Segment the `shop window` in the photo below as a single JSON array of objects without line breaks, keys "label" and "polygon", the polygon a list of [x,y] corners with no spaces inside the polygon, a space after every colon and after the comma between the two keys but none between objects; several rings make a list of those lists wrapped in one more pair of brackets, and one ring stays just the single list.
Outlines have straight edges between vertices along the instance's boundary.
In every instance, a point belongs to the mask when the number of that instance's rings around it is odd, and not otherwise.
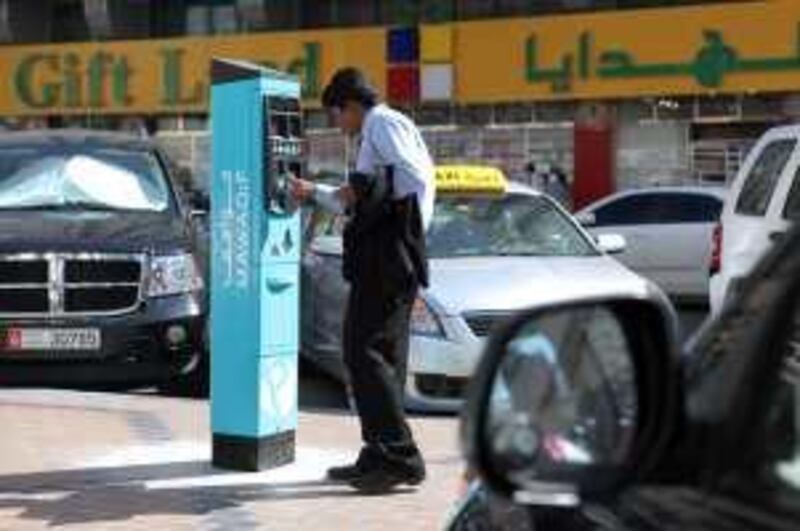
[{"label": "shop window", "polygon": [[177,3],[171,2],[159,2],[158,9],[154,9],[143,6],[149,16],[150,36],[155,37],[168,37],[181,35],[187,32],[188,26],[188,10]]},{"label": "shop window", "polygon": [[635,100],[623,102],[618,107],[621,119],[627,122],[636,122],[649,120],[653,119],[655,114],[652,101],[642,100]]},{"label": "shop window", "polygon": [[576,108],[574,104],[570,102],[552,102],[539,104],[534,108],[536,121],[548,123],[554,123],[573,122],[576,114]]},{"label": "shop window", "polygon": [[492,109],[490,105],[468,105],[466,106],[458,107],[456,110],[455,118],[457,125],[470,126],[482,126],[491,123]]},{"label": "shop window", "polygon": [[183,117],[183,130],[188,131],[206,131],[208,128],[208,119],[206,115],[187,115]]},{"label": "shop window", "polygon": [[387,0],[380,2],[380,22],[387,25],[394,26],[410,26],[415,24],[420,20],[421,0]]},{"label": "shop window", "polygon": [[328,112],[323,109],[310,109],[305,111],[305,115],[304,119],[306,128],[310,130],[315,129],[327,129],[335,126]]},{"label": "shop window", "polygon": [[431,23],[453,21],[456,17],[456,0],[422,0],[421,14],[423,21]]},{"label": "shop window", "polygon": [[51,41],[56,42],[81,41],[91,39],[88,24],[85,16],[83,0],[66,0],[68,1],[53,2],[51,10],[52,20],[57,22],[51,25],[52,29]]},{"label": "shop window", "polygon": [[225,34],[236,33],[239,27],[236,10],[234,6],[218,6],[211,9],[212,34]]},{"label": "shop window", "polygon": [[705,97],[699,98],[697,110],[698,118],[738,118],[740,115],[740,107],[738,98],[731,96],[718,96],[714,97]]},{"label": "shop window", "polygon": [[461,19],[469,19],[494,16],[496,7],[494,0],[458,0],[458,17]]},{"label": "shop window", "polygon": [[372,25],[378,23],[378,11],[377,7],[378,3],[376,0],[336,0],[335,6],[336,10],[336,25],[347,26],[359,26]]},{"label": "shop window", "polygon": [[282,30],[296,29],[298,25],[299,6],[292,0],[264,0],[266,19],[264,23],[265,29]]},{"label": "shop window", "polygon": [[420,107],[417,111],[417,123],[420,125],[448,125],[453,123],[453,107],[448,104],[443,104],[441,105],[427,105]]},{"label": "shop window", "polygon": [[744,96],[741,103],[742,109],[742,117],[748,119],[773,119],[781,117],[783,109],[783,97],[765,96]]},{"label": "shop window", "polygon": [[501,16],[524,16],[534,11],[537,5],[538,6],[554,3],[551,1],[539,2],[528,0],[495,0],[496,8],[496,15]]},{"label": "shop window", "polygon": [[499,104],[495,106],[494,117],[495,123],[500,124],[512,124],[527,123],[532,122],[533,114],[531,105],[524,103],[517,103],[513,104]]},{"label": "shop window", "polygon": [[187,9],[186,18],[186,33],[190,35],[204,35],[210,33],[210,10],[208,6],[193,6]]},{"label": "shop window", "polygon": [[654,105],[656,117],[661,120],[691,120],[695,114],[695,100],[692,98],[681,98],[663,97],[656,100]]},{"label": "shop window", "polygon": [[311,28],[328,27],[337,25],[337,4],[344,3],[339,0],[303,0],[301,3],[300,21],[303,28]]}]

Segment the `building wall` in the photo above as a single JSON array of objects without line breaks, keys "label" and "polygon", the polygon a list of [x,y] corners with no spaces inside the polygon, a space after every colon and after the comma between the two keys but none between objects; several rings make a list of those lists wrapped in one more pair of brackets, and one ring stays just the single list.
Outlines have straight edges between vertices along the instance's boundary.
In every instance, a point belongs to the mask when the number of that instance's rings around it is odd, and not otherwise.
[{"label": "building wall", "polygon": [[[386,99],[420,123],[436,162],[477,162],[501,166],[513,179],[527,180],[525,166],[532,161],[558,165],[570,173],[574,163],[573,129],[578,108],[600,106],[614,110],[614,181],[618,187],[707,179],[729,180],[748,145],[765,127],[799,117],[795,94],[800,93],[800,24],[800,2],[789,0],[698,2],[696,7],[622,10],[618,7],[663,6],[665,2],[520,1],[450,2],[451,13],[429,18],[430,2],[361,2],[360,19],[349,1],[308,2],[260,0],[169,2],[167,10],[148,10],[142,1],[49,1],[45,19],[58,11],[66,20],[50,38],[69,43],[3,47],[0,56],[0,122],[9,125],[84,126],[154,132],[178,161],[196,169],[201,184],[208,172],[207,144],[208,66],[211,57],[224,56],[253,61],[296,73],[303,83],[313,172],[336,171],[344,165],[344,145],[319,109],[320,88],[337,67],[348,64],[362,65]],[[177,36],[169,39],[143,39],[143,35]],[[368,28],[320,28],[371,24]],[[583,14],[549,16],[573,9]],[[283,28],[317,28],[298,31],[271,31]],[[83,32],[90,36],[73,43]]]}]

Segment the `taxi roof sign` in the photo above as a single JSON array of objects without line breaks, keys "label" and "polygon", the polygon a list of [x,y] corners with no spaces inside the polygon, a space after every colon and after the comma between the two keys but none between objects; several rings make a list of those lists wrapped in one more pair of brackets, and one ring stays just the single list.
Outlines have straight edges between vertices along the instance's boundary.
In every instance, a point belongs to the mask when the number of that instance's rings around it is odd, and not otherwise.
[{"label": "taxi roof sign", "polygon": [[483,195],[502,195],[506,193],[508,185],[507,179],[501,170],[495,167],[486,166],[454,165],[436,166],[435,175],[436,189],[438,193],[476,194]]}]

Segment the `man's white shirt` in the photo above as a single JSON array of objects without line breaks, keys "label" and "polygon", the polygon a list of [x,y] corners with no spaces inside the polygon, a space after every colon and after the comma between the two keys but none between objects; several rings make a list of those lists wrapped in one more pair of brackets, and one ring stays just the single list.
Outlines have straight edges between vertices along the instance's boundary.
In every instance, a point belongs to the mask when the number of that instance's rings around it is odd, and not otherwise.
[{"label": "man's white shirt", "polygon": [[[381,175],[385,167],[392,166],[394,178],[394,197],[398,199],[411,195],[417,198],[424,228],[428,228],[433,213],[435,198],[435,187],[434,166],[424,141],[417,127],[409,118],[383,104],[378,104],[369,110],[364,119],[360,136],[360,144],[356,160],[355,171],[371,175]],[[344,210],[335,195],[336,187],[318,184],[315,189],[315,200],[323,207],[337,213]]]}]

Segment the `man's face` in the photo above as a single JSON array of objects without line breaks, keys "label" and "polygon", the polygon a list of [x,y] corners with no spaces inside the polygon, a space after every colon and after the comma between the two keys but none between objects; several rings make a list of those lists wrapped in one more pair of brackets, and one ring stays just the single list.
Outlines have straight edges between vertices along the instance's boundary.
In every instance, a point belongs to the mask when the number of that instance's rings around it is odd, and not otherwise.
[{"label": "man's face", "polygon": [[346,134],[350,135],[359,133],[362,127],[364,111],[360,104],[348,100],[342,108],[336,108],[331,111],[337,126]]}]

